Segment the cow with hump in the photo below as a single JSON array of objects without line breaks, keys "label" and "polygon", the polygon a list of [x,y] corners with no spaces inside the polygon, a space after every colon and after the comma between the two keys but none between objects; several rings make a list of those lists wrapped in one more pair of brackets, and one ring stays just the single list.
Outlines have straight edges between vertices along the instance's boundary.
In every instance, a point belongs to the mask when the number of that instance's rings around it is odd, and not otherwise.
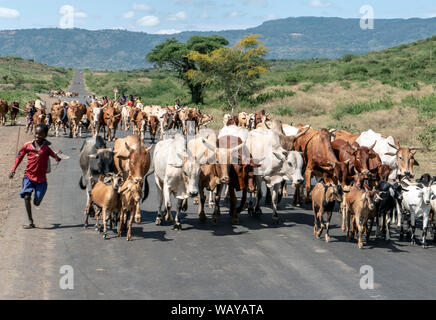
[{"label": "cow with hump", "polygon": [[187,206],[186,200],[190,197],[193,198],[198,196],[199,192],[198,184],[201,170],[201,165],[207,162],[205,151],[198,156],[192,154],[186,146],[185,137],[181,134],[177,133],[174,137],[160,141],[156,145],[153,156],[153,163],[156,187],[159,199],[158,212],[156,220],[156,225],[161,225],[162,221],[162,204],[164,204],[166,213],[165,218],[166,221],[173,221],[171,210],[171,194],[177,199],[176,215],[174,221],[174,230],[182,230],[179,216],[182,209],[186,212]]},{"label": "cow with hump", "polygon": [[133,220],[137,223],[141,222],[140,202],[146,200],[148,196],[149,190],[147,179],[147,174],[149,170],[151,162],[150,157],[150,152],[153,146],[146,146],[138,135],[132,135],[125,138],[120,138],[115,140],[113,149],[115,168],[115,172],[121,174],[124,182],[119,190],[121,201],[120,224],[118,231],[119,237],[128,225],[127,236],[127,240],[131,240],[131,232]]}]

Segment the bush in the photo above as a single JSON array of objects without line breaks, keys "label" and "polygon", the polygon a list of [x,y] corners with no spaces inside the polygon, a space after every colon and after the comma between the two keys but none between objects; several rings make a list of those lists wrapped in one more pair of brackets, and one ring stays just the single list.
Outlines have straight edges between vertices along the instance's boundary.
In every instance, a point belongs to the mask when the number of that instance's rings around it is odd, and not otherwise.
[{"label": "bush", "polygon": [[418,135],[417,138],[427,152],[431,151],[432,144],[433,145],[436,138],[436,125],[426,126]]},{"label": "bush", "polygon": [[342,59],[344,62],[350,62],[352,61],[354,56],[351,54],[347,54],[343,56]]},{"label": "bush", "polygon": [[299,78],[298,75],[294,74],[287,74],[285,78],[285,82],[288,84],[293,85],[298,83],[299,82]]},{"label": "bush", "polygon": [[292,110],[290,106],[281,106],[277,108],[272,112],[272,113],[279,116],[292,116],[293,114]]},{"label": "bush", "polygon": [[375,102],[360,102],[348,104],[345,104],[337,106],[335,112],[334,110],[333,116],[336,120],[340,120],[343,116],[348,115],[357,115],[365,112],[390,109],[394,104],[390,98],[385,98]]}]

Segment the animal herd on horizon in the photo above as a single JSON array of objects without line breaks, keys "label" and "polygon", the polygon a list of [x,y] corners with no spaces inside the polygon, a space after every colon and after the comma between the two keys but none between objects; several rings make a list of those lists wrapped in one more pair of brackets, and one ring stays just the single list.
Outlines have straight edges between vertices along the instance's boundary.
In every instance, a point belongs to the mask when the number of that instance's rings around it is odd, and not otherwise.
[{"label": "animal herd on horizon", "polygon": [[[147,200],[149,189],[147,178],[153,174],[159,198],[156,223],[173,222],[175,230],[182,230],[181,213],[188,210],[187,198],[193,198],[198,207],[198,213],[201,223],[207,220],[205,213],[206,189],[209,193],[209,207],[213,208],[212,222],[217,225],[220,215],[221,198],[224,190],[229,202],[229,214],[234,225],[239,223],[238,215],[246,209],[254,218],[261,215],[262,186],[264,182],[267,190],[265,204],[271,204],[273,224],[279,223],[278,206],[287,194],[288,182],[294,190],[293,206],[300,206],[311,201],[314,214],[314,235],[320,239],[324,230],[325,241],[330,242],[329,229],[333,211],[338,207],[342,217],[342,228],[348,241],[357,237],[358,248],[362,248],[365,239],[368,244],[374,224],[376,224],[376,236],[390,240],[391,227],[395,226],[400,229],[400,241],[406,236],[411,243],[416,244],[416,220],[422,218],[421,246],[426,247],[429,233],[434,232],[433,244],[436,240],[436,176],[426,174],[414,180],[414,166],[420,166],[414,156],[419,149],[403,147],[393,136],[386,137],[371,130],[355,134],[342,130],[316,129],[304,124],[294,126],[273,118],[265,111],[250,113],[242,112],[237,115],[226,114],[223,118],[223,126],[218,133],[206,127],[214,118],[188,106],[146,106],[139,101],[134,104],[123,104],[119,101],[95,100],[82,104],[76,100],[69,102],[58,100],[47,113],[44,102],[39,100],[26,103],[26,111],[34,108],[33,115],[27,117],[29,130],[38,123],[48,123],[56,138],[69,127],[69,137],[76,138],[91,131],[92,137],[85,141],[80,151],[80,165],[82,172],[79,185],[87,194],[85,228],[90,217],[96,217],[95,227],[107,238],[107,223],[118,228],[118,236],[127,231],[127,241],[132,238],[132,225],[141,221],[140,203]],[[0,100],[0,125],[5,125],[8,110],[16,111],[11,124],[15,124],[19,106],[14,102],[9,105],[5,100]],[[115,138],[118,127],[125,131],[132,130],[132,134],[124,138]],[[171,195],[177,200],[175,217],[171,211]],[[150,136],[151,146],[145,143],[147,131]],[[236,192],[242,191],[239,206]],[[108,147],[106,142],[114,141],[113,148]],[[312,186],[313,177],[318,181]]]}]

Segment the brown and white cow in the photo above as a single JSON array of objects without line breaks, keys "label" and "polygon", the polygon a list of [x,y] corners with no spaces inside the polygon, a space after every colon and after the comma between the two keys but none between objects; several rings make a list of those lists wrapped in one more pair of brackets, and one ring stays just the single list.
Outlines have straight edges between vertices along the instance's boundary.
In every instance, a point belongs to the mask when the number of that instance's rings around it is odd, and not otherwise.
[{"label": "brown and white cow", "polygon": [[114,107],[114,102],[112,101],[104,108],[103,109],[103,120],[106,127],[107,125],[107,137],[105,137],[108,141],[112,141],[115,140],[116,130],[117,132],[118,125],[121,119],[121,113],[118,109]]},{"label": "brown and white cow", "polygon": [[51,109],[51,113],[52,121],[55,133],[55,137],[59,137],[60,135],[60,129],[62,125],[64,129],[64,133],[66,133],[66,129],[65,124],[63,124],[62,120],[64,116],[65,110],[63,106],[62,105],[54,104]]}]

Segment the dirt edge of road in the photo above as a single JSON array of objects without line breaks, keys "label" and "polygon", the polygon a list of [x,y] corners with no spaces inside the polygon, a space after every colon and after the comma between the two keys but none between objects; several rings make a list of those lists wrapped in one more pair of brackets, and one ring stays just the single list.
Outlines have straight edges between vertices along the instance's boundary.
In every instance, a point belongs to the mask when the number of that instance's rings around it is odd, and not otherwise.
[{"label": "dirt edge of road", "polygon": [[[33,140],[33,135],[25,132],[26,119],[24,117],[18,119],[17,126],[10,126],[10,122],[7,122],[6,126],[0,127],[0,135],[2,138],[0,142],[0,150],[3,150],[0,154],[0,235],[8,215],[11,202],[16,201],[21,201],[19,195],[22,185],[22,179],[27,160],[25,158],[17,170],[14,178],[11,182],[8,177],[11,168],[15,160],[18,151],[24,143]],[[38,95],[45,102],[49,111],[51,106],[58,98],[50,98],[44,95]]]}]

